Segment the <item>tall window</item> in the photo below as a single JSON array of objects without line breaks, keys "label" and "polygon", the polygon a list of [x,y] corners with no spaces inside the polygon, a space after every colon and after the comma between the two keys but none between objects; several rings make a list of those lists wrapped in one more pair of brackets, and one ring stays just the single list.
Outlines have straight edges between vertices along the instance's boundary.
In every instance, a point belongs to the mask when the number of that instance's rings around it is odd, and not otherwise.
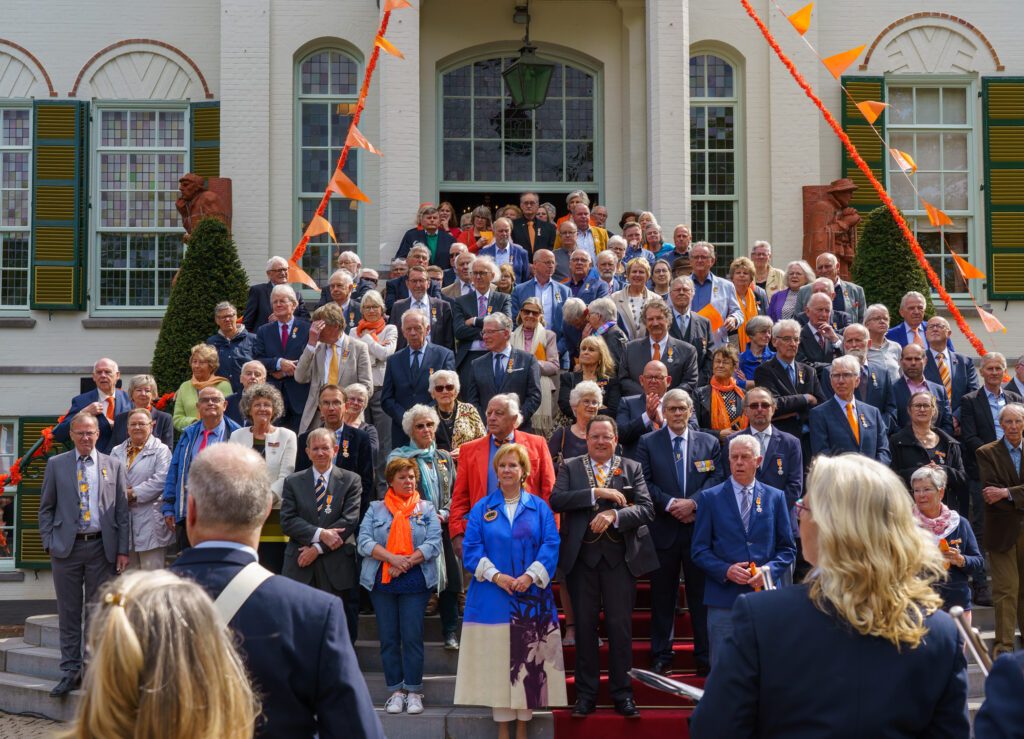
[{"label": "tall window", "polygon": [[442,187],[452,189],[486,183],[502,183],[517,191],[525,186],[545,189],[544,184],[588,186],[596,182],[595,152],[597,143],[594,75],[568,64],[556,63],[544,105],[533,111],[516,110],[511,104],[500,72],[515,60],[507,57],[481,60],[452,69],[442,74]]},{"label": "tall window", "polygon": [[0,308],[24,308],[28,306],[29,266],[29,248],[31,217],[31,108],[0,108],[0,194]]},{"label": "tall window", "polygon": [[[16,486],[9,486],[0,489],[0,569],[6,564],[5,560],[12,560],[15,537],[15,514],[14,495],[16,491]],[[10,419],[2,419],[0,423],[0,475],[8,472],[15,458],[16,450],[17,422]]]},{"label": "tall window", "polygon": [[159,308],[167,305],[173,278],[183,258],[183,232],[175,205],[178,194],[178,181],[188,170],[189,123],[187,108],[168,109],[99,107],[94,114],[96,153],[96,173],[93,203],[95,223],[95,242],[98,246],[98,309]]},{"label": "tall window", "polygon": [[[966,293],[966,287],[950,255],[951,251],[971,261],[975,185],[971,186],[970,166],[974,147],[974,107],[969,82],[958,85],[905,84],[896,79],[888,80],[887,134],[890,147],[909,153],[917,165],[917,172],[908,175],[920,194],[919,199],[893,158],[889,156],[889,191],[905,216],[932,267],[942,280],[944,286],[950,293]],[[942,210],[953,220],[953,226],[935,227],[930,224],[920,198]]]},{"label": "tall window", "polygon": [[[324,50],[312,54],[299,62],[297,111],[299,132],[298,173],[298,223],[296,243],[313,217],[334,172],[350,126],[358,95],[360,80],[360,65],[353,57],[343,52]],[[331,224],[342,249],[356,250],[358,238],[358,219],[357,202],[333,195],[324,214]],[[320,284],[326,283],[333,268],[334,244],[327,233],[311,238],[302,260],[302,268]],[[353,182],[357,182],[358,149],[350,148],[344,172]]]},{"label": "tall window", "polygon": [[738,216],[737,144],[740,140],[737,129],[738,98],[737,83],[732,65],[717,56],[708,54],[690,57],[690,88],[691,211],[691,231],[694,241],[707,240],[716,246],[715,272],[725,274],[736,252]]}]

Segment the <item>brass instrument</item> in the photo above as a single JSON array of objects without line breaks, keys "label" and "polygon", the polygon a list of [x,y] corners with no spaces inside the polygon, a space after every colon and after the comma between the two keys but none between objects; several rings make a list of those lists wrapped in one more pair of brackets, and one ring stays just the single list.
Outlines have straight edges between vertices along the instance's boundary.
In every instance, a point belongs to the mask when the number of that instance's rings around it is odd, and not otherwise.
[{"label": "brass instrument", "polygon": [[966,617],[963,608],[959,606],[954,606],[949,609],[949,613],[954,619],[958,630],[964,638],[967,649],[979,666],[983,674],[987,677],[992,665],[992,660],[988,649],[978,631],[971,626]]}]

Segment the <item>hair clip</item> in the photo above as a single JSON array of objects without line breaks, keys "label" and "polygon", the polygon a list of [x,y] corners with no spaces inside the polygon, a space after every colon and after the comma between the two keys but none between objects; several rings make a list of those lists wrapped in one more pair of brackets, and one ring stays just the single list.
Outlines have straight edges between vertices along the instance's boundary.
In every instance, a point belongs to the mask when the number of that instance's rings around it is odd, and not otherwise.
[{"label": "hair clip", "polygon": [[124,608],[126,603],[126,598],[123,594],[119,593],[108,592],[104,597],[104,603],[109,606],[115,605]]}]

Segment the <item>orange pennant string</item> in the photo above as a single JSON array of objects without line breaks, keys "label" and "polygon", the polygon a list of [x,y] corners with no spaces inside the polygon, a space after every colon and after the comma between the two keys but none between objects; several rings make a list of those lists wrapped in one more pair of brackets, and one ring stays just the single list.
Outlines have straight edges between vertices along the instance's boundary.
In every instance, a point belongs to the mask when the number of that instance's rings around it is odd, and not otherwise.
[{"label": "orange pennant string", "polygon": [[831,74],[838,80],[842,74],[849,66],[853,64],[860,55],[866,45],[862,45],[853,49],[822,59],[822,61]]},{"label": "orange pennant string", "polygon": [[806,33],[810,25],[813,2],[794,13],[788,16],[788,19],[795,29],[801,36]]},{"label": "orange pennant string", "polygon": [[972,279],[985,279],[985,274],[955,253],[951,253],[961,273],[965,280]]},{"label": "orange pennant string", "polygon": [[[289,270],[288,283],[301,283],[319,292],[322,290],[320,288],[312,278],[293,261],[289,260],[288,264]],[[333,230],[331,235],[333,236]]]},{"label": "orange pennant string", "polygon": [[351,147],[355,147],[362,148],[372,153],[382,156],[381,152],[370,143],[366,138],[355,126],[351,126],[345,142]]},{"label": "orange pennant string", "polygon": [[902,171],[913,173],[917,171],[917,167],[916,163],[910,155],[897,149],[891,148],[889,150],[898,165]]},{"label": "orange pennant string", "polygon": [[342,170],[337,169],[327,189],[336,193],[344,197],[368,203],[372,201],[346,176]]},{"label": "orange pennant string", "polygon": [[862,101],[856,105],[869,124],[873,124],[883,111],[888,104],[875,101]]},{"label": "orange pennant string", "polygon": [[404,57],[397,49],[397,48],[388,41],[382,35],[376,35],[374,45],[391,55],[403,59]]},{"label": "orange pennant string", "polygon": [[309,224],[306,230],[307,238],[325,233],[329,234],[336,244],[338,243],[332,225],[322,216],[314,215]]},{"label": "orange pennant string", "polygon": [[922,200],[922,202],[927,212],[928,218],[932,226],[953,226],[953,221],[949,216],[939,209],[927,202]]},{"label": "orange pennant string", "polygon": [[974,303],[975,307],[983,324],[988,332],[992,333],[1001,330],[1004,334],[1008,331],[1003,325],[994,315],[983,309],[975,302]]},{"label": "orange pennant string", "polygon": [[406,8],[412,8],[413,6],[406,0],[385,0],[384,8],[384,12],[388,12],[399,9]]}]

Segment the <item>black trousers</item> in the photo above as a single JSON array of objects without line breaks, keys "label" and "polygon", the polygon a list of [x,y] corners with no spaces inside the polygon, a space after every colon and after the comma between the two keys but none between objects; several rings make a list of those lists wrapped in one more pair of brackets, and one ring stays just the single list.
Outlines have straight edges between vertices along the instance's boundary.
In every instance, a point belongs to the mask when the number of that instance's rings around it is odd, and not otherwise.
[{"label": "black trousers", "polygon": [[684,577],[687,605],[691,618],[694,642],[694,655],[698,667],[710,668],[706,608],[703,602],[705,574],[694,562],[690,556],[693,524],[684,524],[672,546],[664,549],[658,548],[659,567],[651,573],[651,624],[652,660],[671,662],[673,658],[672,643],[674,636],[674,624],[681,570]]}]

